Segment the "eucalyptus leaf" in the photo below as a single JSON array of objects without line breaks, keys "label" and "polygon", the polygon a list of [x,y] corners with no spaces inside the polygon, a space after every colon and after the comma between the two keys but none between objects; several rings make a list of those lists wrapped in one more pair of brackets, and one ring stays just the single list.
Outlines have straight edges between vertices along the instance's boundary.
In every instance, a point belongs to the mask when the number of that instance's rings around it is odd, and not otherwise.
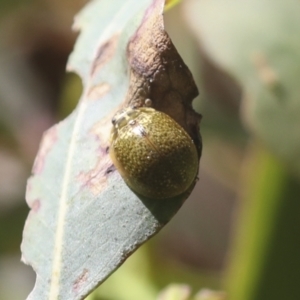
[{"label": "eucalyptus leaf", "polygon": [[[199,116],[191,110],[191,101],[197,94],[197,89],[188,70],[164,32],[162,16],[164,1],[160,0],[125,0],[103,1],[93,0],[75,18],[74,28],[81,31],[68,63],[68,70],[74,71],[81,76],[83,83],[83,92],[78,105],[71,115],[45,133],[34,164],[32,177],[28,180],[26,198],[28,204],[31,209],[25,225],[22,244],[22,260],[33,267],[37,275],[35,286],[28,299],[83,299],[125,261],[128,256],[163,227],[178,210],[193,188],[196,180],[188,191],[172,199],[164,200],[148,199],[138,196],[128,188],[113,165],[108,153],[111,122],[114,113],[134,96],[136,101],[145,101],[154,90],[158,98],[153,99],[154,106],[172,113],[170,97],[166,106],[163,97],[159,97],[160,82],[167,82],[169,91],[173,93],[179,86],[183,100],[179,96],[175,100],[185,107],[180,111],[181,120],[188,120],[187,131],[193,132],[199,155],[201,151],[201,141],[198,131]],[[151,56],[142,55],[144,50],[156,48],[156,42],[164,55],[162,59],[159,52],[155,53],[154,60],[159,67],[163,61],[163,68],[152,74],[146,64]],[[155,35],[154,27],[162,34],[163,42]],[[160,77],[150,77],[166,74],[164,81]],[[149,45],[147,37],[153,40]],[[170,62],[168,52],[172,54]],[[189,117],[184,118],[185,111]]]},{"label": "eucalyptus leaf", "polygon": [[242,117],[249,129],[269,146],[273,151],[287,162],[300,174],[300,103],[299,99],[300,91],[299,79],[300,75],[300,2],[296,0],[264,0],[242,1],[234,0],[222,1],[214,0],[206,1],[191,0],[186,2],[187,20],[196,33],[201,44],[210,57],[222,68],[236,78],[244,89],[244,97],[242,105]]}]

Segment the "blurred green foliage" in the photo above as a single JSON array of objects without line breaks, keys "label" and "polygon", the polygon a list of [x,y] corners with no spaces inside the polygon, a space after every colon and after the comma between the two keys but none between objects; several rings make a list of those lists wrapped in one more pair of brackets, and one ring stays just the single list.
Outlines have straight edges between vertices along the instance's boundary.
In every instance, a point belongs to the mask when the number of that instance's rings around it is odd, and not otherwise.
[{"label": "blurred green foliage", "polygon": [[300,237],[299,233],[300,221],[298,214],[300,207],[299,197],[300,193],[300,187],[298,178],[292,174],[285,164],[279,161],[277,157],[271,154],[257,143],[249,156],[246,168],[244,183],[242,210],[237,225],[236,245],[231,254],[231,266],[225,279],[229,291],[230,299],[286,299],[299,299],[299,290],[296,285],[300,277],[300,260],[298,256],[298,245],[300,245]]},{"label": "blurred green foliage", "polygon": [[299,182],[300,142],[300,108],[298,79],[300,74],[299,40],[300,28],[299,14],[300,10],[300,2],[292,0],[286,1],[255,0],[247,3],[235,0],[223,1],[191,1],[187,6],[186,11],[189,17],[188,21],[202,44],[204,51],[219,68],[231,75],[242,88],[241,109],[240,118],[251,134],[249,139],[255,145],[245,153],[244,164],[245,168],[242,172],[242,180],[239,195],[241,212],[234,232],[237,246],[232,248],[230,266],[225,279],[226,284],[224,288],[229,292],[228,297],[233,300],[268,299],[300,299],[300,293],[297,286],[300,275],[300,259],[297,252],[300,242],[300,223],[296,212],[299,212],[300,186]]},{"label": "blurred green foliage", "polygon": [[[14,9],[17,5],[21,5],[25,1],[18,0],[0,0],[0,18],[1,16],[1,15],[5,15],[7,13],[7,9],[8,10]],[[25,2],[29,2],[31,0],[26,0]]]}]

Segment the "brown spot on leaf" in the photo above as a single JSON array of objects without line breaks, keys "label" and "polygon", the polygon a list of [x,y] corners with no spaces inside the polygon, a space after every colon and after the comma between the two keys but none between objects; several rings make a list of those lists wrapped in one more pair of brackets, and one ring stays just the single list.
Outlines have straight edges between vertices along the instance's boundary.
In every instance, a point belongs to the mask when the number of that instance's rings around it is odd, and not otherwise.
[{"label": "brown spot on leaf", "polygon": [[91,134],[95,135],[99,141],[102,141],[101,145],[103,145],[103,147],[107,146],[108,148],[109,144],[110,134],[112,129],[112,125],[111,121],[115,113],[115,111],[97,123],[93,126],[90,132],[91,132]]},{"label": "brown spot on leaf", "polygon": [[162,14],[164,5],[164,1],[160,0],[156,0],[148,10],[145,15],[141,25],[132,37],[128,45],[127,54],[130,67],[130,85],[126,98],[125,105],[138,107],[145,106],[145,100],[148,98],[152,100],[152,106],[156,109],[165,112],[178,122],[190,135],[197,146],[200,156],[202,145],[199,130],[199,123],[202,117],[194,111],[192,107],[192,101],[198,94],[198,90],[196,86],[191,73],[178,53],[164,29],[163,18]]},{"label": "brown spot on leaf", "polygon": [[98,160],[94,168],[86,172],[80,172],[77,178],[82,184],[84,186],[89,188],[94,195],[100,194],[102,190],[106,187],[107,183],[107,176],[114,171],[113,164],[110,158],[109,154],[107,150],[109,146],[109,138],[111,130],[111,120],[112,116],[108,116],[93,126],[92,130],[89,132],[94,136],[95,136],[100,146],[97,155]]},{"label": "brown spot on leaf", "polygon": [[252,56],[252,59],[257,71],[259,77],[261,81],[266,87],[270,91],[272,92],[276,99],[283,103],[286,98],[287,95],[286,90],[284,87],[277,71],[270,63],[267,58],[267,57],[264,53],[255,51]]},{"label": "brown spot on leaf", "polygon": [[80,172],[80,173],[77,178],[81,182],[83,186],[88,187],[93,194],[93,195],[97,195],[101,193],[106,186],[107,184],[107,175],[111,172],[107,172],[107,171],[110,167],[111,169],[112,163],[108,154],[103,155],[104,150],[98,157],[98,161],[95,167],[87,172]]},{"label": "brown spot on leaf", "polygon": [[252,59],[257,70],[260,78],[262,82],[268,86],[273,86],[279,83],[279,78],[277,72],[272,68],[267,59],[265,55],[261,52],[256,52],[252,55]]},{"label": "brown spot on leaf", "polygon": [[95,86],[92,86],[89,91],[87,95],[87,99],[90,100],[97,100],[99,99],[109,92],[110,88],[110,85],[106,83],[102,83]]},{"label": "brown spot on leaf", "polygon": [[92,76],[112,58],[113,58],[116,48],[119,36],[119,34],[115,34],[115,35],[111,37],[111,38],[101,45],[101,46],[98,50],[97,55],[95,59],[92,67],[91,76]]},{"label": "brown spot on leaf", "polygon": [[112,165],[110,166],[109,166],[105,172],[106,175],[111,173],[115,171],[116,169],[117,168],[113,165]]},{"label": "brown spot on leaf", "polygon": [[43,170],[46,157],[49,152],[53,146],[57,139],[57,126],[53,126],[44,133],[37,156],[34,163],[33,169],[33,173],[36,174],[40,174]]},{"label": "brown spot on leaf", "polygon": [[77,294],[80,290],[81,288],[87,280],[88,278],[89,272],[85,267],[82,272],[80,276],[74,281],[73,286],[73,291]]},{"label": "brown spot on leaf", "polygon": [[39,199],[35,199],[37,200],[34,200],[32,204],[30,206],[32,211],[36,213],[39,211],[41,205],[41,201]]}]

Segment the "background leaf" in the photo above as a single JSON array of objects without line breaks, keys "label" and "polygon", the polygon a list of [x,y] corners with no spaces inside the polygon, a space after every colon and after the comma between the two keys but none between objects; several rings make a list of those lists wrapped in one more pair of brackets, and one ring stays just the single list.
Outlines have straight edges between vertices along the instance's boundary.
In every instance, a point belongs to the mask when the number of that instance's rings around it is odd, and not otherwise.
[{"label": "background leaf", "polygon": [[257,137],[265,141],[274,152],[283,158],[300,174],[300,117],[300,103],[299,99],[300,89],[299,85],[300,43],[299,37],[300,33],[300,1],[292,0],[284,1],[258,0],[247,2],[232,0],[220,3],[220,1],[203,1],[191,0],[186,7],[188,21],[196,33],[206,52],[217,64],[230,74],[242,85],[244,92],[244,97],[242,105],[242,116],[244,121]]},{"label": "background leaf", "polygon": [[[300,45],[299,41],[300,27],[299,15],[300,7],[299,1],[268,1],[201,1],[191,0],[186,6],[186,19],[193,29],[205,53],[221,71],[232,76],[241,86],[243,95],[241,103],[240,115],[250,134],[250,143],[244,159],[244,166],[241,170],[241,181],[239,194],[240,208],[238,223],[234,224],[235,236],[231,251],[229,269],[225,276],[225,288],[231,300],[290,299],[299,299],[300,295],[296,285],[299,277],[299,256],[296,252],[299,242],[299,219],[295,213],[299,211],[299,206],[300,142],[300,114],[299,87]],[[226,96],[219,97],[225,105]]]}]

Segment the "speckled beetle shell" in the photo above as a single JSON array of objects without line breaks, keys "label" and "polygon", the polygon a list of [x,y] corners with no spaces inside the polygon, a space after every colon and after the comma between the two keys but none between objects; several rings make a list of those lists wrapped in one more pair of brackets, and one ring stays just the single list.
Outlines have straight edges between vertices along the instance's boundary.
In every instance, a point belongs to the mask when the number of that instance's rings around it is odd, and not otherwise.
[{"label": "speckled beetle shell", "polygon": [[198,166],[198,157],[196,148],[192,140],[185,130],[169,116],[152,108],[143,107],[135,109],[128,108],[117,113],[112,121],[113,127],[111,136],[110,155],[116,167],[127,184],[136,193],[149,198],[161,199],[174,197],[186,191],[192,184],[197,176]]}]

